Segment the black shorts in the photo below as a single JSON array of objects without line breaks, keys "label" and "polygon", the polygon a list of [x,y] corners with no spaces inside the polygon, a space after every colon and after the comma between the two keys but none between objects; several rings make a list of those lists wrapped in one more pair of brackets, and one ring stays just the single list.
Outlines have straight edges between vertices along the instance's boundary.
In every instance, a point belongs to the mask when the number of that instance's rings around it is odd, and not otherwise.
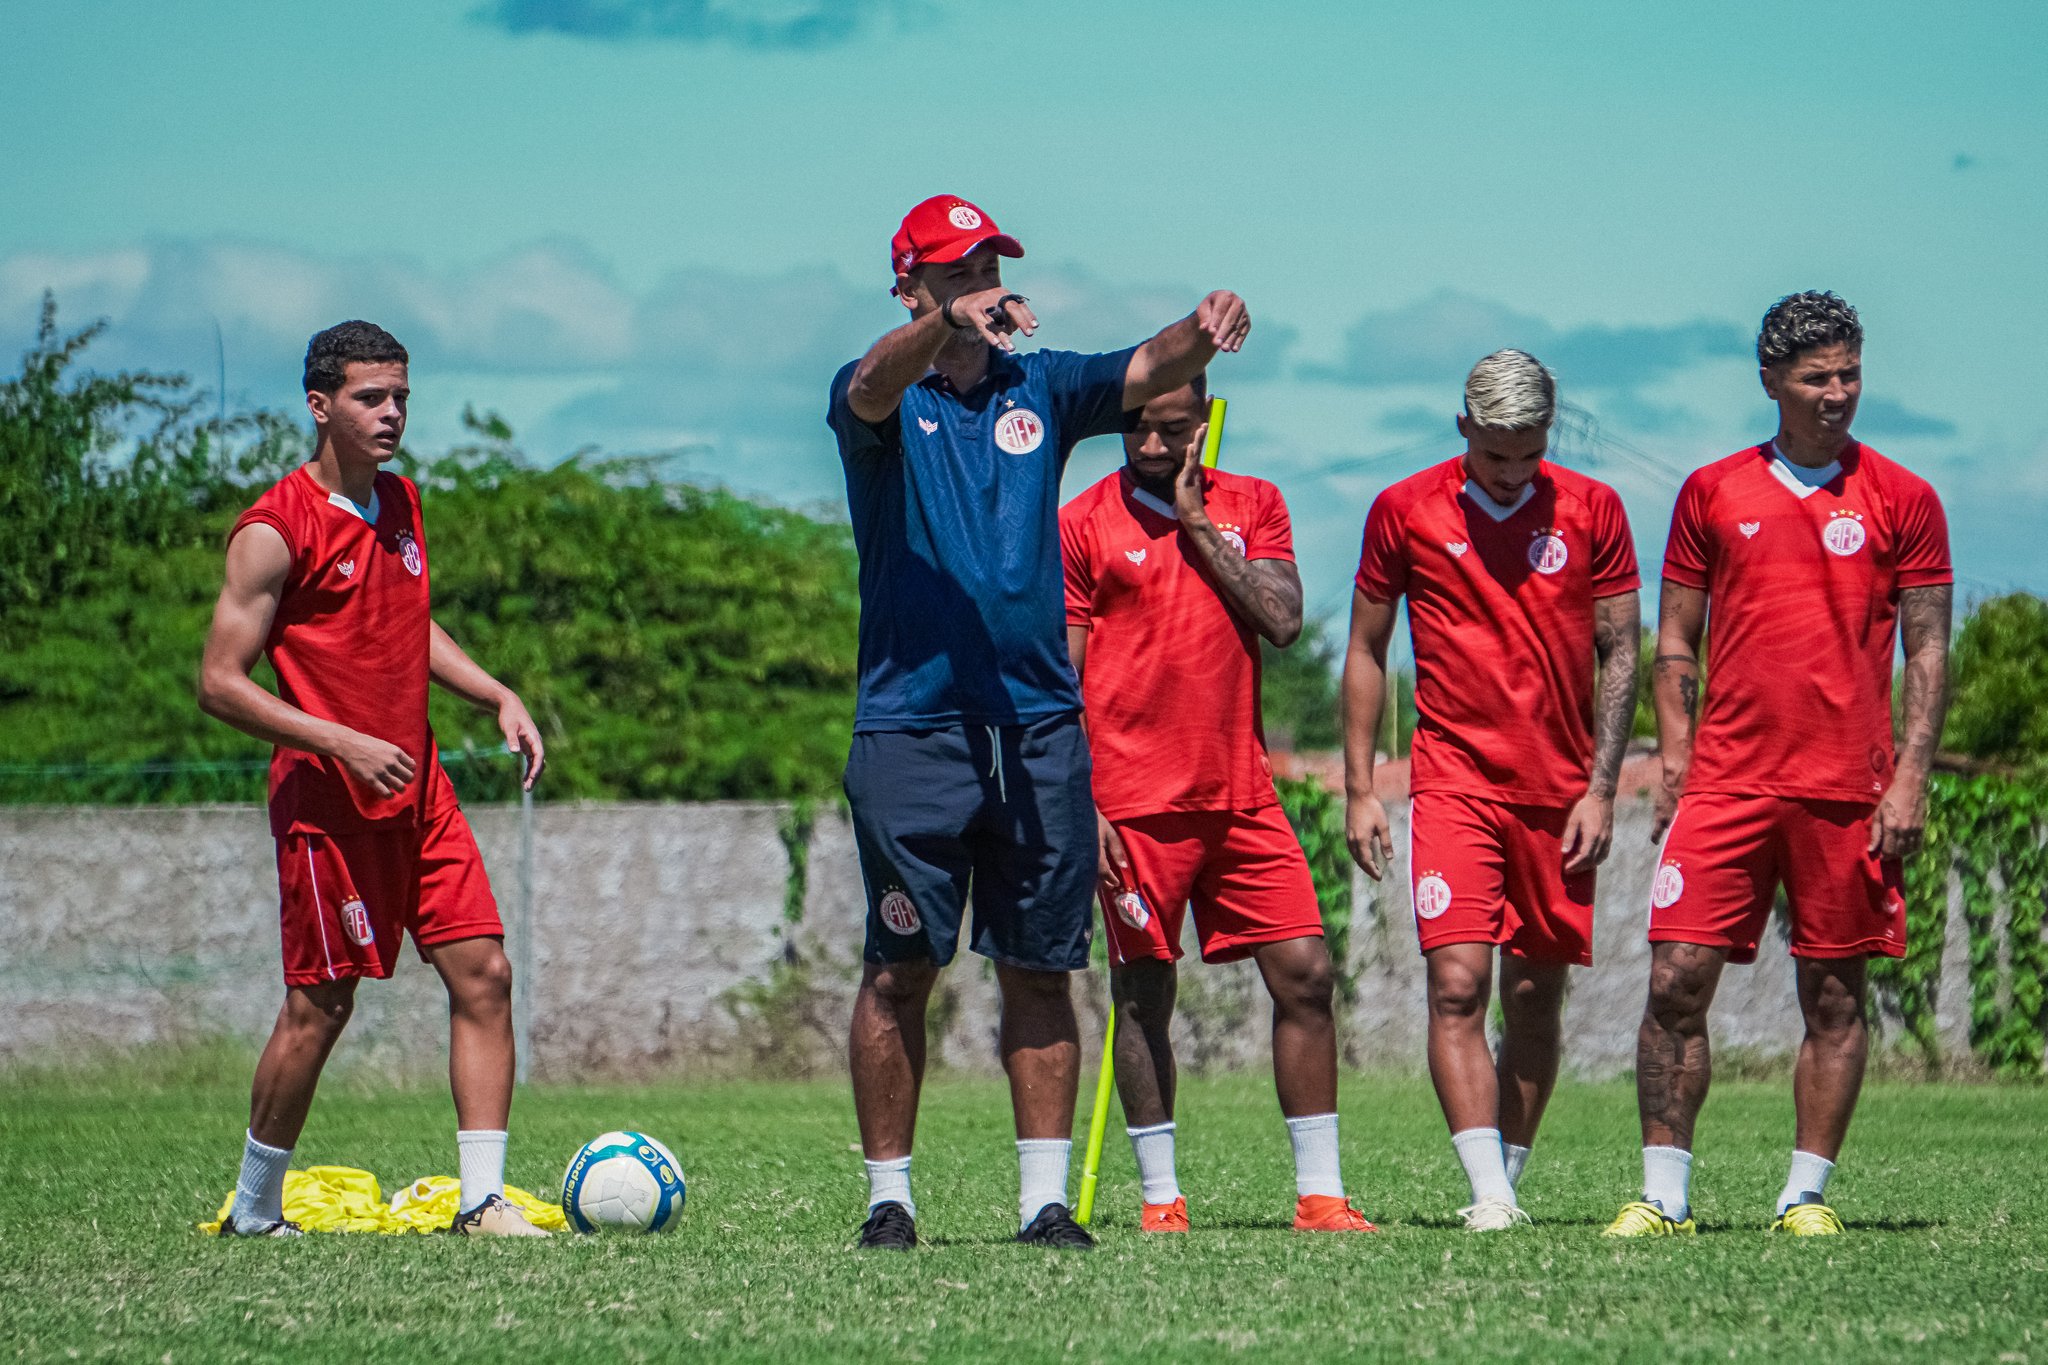
[{"label": "black shorts", "polygon": [[1094,924],[1093,897],[1097,859],[1091,768],[1080,717],[1068,714],[1015,726],[964,725],[914,731],[856,733],[844,777],[869,904],[864,958],[876,963],[929,959],[942,967],[955,956],[970,892],[975,913],[971,950],[1002,963],[1035,970],[1070,971],[1086,967]]}]

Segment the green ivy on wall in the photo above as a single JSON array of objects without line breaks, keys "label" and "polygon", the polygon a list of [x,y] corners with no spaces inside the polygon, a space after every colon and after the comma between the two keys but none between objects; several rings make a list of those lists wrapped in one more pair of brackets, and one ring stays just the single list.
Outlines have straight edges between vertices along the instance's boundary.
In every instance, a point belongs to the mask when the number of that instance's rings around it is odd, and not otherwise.
[{"label": "green ivy on wall", "polygon": [[1282,805],[1307,857],[1340,995],[1348,1003],[1355,995],[1356,983],[1348,967],[1348,938],[1352,917],[1352,864],[1345,840],[1345,810],[1343,798],[1315,780],[1274,779]]},{"label": "green ivy on wall", "polygon": [[[1940,968],[1948,931],[1951,885],[1958,891],[1969,938],[1970,1044],[1973,1057],[1995,1071],[2039,1075],[2043,1064],[2044,1027],[2048,1027],[2048,944],[2041,933],[2048,897],[2048,785],[2038,777],[1967,776],[1942,773],[1931,778],[1924,851],[1905,867],[1909,951],[1904,959],[1872,958],[1871,978],[1902,1015],[1908,1035],[1929,1061],[1941,1061],[1935,1018]],[[1998,932],[2001,904],[2007,912],[2003,935]]]}]

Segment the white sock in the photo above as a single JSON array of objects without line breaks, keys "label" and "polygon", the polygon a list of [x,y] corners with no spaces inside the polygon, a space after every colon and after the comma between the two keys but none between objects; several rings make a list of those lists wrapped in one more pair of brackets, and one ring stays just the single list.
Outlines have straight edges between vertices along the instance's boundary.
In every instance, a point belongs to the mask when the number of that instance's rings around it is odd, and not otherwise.
[{"label": "white sock", "polygon": [[1667,1217],[1683,1222],[1689,1212],[1689,1183],[1693,1157],[1689,1151],[1671,1146],[1645,1146],[1643,1150],[1644,1180],[1644,1199],[1661,1207]]},{"label": "white sock", "polygon": [[1777,1201],[1777,1215],[1782,1216],[1789,1207],[1799,1202],[1803,1194],[1810,1193],[1824,1197],[1827,1184],[1836,1163],[1811,1153],[1795,1149],[1792,1156],[1788,1180]]},{"label": "white sock", "polygon": [[282,1220],[283,1187],[293,1149],[269,1147],[246,1133],[245,1149],[230,1215],[236,1222],[271,1223]]},{"label": "white sock", "polygon": [[1295,1158],[1298,1196],[1316,1195],[1342,1198],[1345,1192],[1341,1176],[1338,1147],[1338,1114],[1327,1114],[1286,1118]]},{"label": "white sock", "polygon": [[1127,1129],[1141,1177],[1142,1197],[1145,1204],[1158,1205],[1171,1204],[1181,1197],[1175,1166],[1175,1122],[1169,1121],[1153,1126]]},{"label": "white sock", "polygon": [[1503,1140],[1502,1147],[1507,1175],[1510,1182],[1517,1190],[1532,1149],[1528,1147],[1507,1143]]},{"label": "white sock", "polygon": [[866,1160],[865,1164],[870,1185],[869,1210],[885,1202],[899,1202],[915,1219],[916,1209],[911,1193],[910,1176],[911,1156],[906,1156],[882,1161]]},{"label": "white sock", "polygon": [[493,1194],[502,1196],[504,1188],[504,1169],[508,1136],[504,1130],[457,1130],[460,1186],[459,1206],[463,1212],[472,1211]]},{"label": "white sock", "polygon": [[1020,1167],[1020,1228],[1028,1225],[1049,1204],[1066,1204],[1068,1169],[1072,1142],[1064,1139],[1019,1139],[1016,1143]]},{"label": "white sock", "polygon": [[1492,1198],[1515,1203],[1515,1191],[1506,1168],[1501,1137],[1497,1129],[1488,1127],[1463,1130],[1452,1135],[1452,1141],[1470,1183],[1473,1201]]}]

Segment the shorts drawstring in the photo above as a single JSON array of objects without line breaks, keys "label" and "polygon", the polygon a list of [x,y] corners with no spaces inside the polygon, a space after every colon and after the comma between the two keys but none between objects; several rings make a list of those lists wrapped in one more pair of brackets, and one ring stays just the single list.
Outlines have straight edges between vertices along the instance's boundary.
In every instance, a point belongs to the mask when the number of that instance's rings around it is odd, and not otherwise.
[{"label": "shorts drawstring", "polygon": [[1004,771],[1000,731],[996,725],[985,726],[991,742],[992,752],[992,764],[989,774],[997,779],[1000,800],[1007,804],[1006,775]]}]

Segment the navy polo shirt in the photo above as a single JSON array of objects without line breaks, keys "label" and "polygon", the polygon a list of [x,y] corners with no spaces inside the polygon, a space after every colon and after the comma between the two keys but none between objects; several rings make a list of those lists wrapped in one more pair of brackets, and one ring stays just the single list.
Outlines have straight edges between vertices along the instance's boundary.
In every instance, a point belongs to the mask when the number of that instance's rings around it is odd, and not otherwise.
[{"label": "navy polo shirt", "polygon": [[859,563],[860,617],[856,732],[897,731],[961,724],[1016,724],[1078,711],[1082,704],[1066,646],[1058,515],[1058,481],[1073,447],[1083,439],[1124,430],[1123,388],[1133,349],[1104,354],[992,352],[987,376],[972,392],[960,393],[935,371],[905,391],[897,411],[876,425],[864,422],[848,407],[847,394],[857,362],[842,367],[831,385],[828,421],[838,439]]}]

